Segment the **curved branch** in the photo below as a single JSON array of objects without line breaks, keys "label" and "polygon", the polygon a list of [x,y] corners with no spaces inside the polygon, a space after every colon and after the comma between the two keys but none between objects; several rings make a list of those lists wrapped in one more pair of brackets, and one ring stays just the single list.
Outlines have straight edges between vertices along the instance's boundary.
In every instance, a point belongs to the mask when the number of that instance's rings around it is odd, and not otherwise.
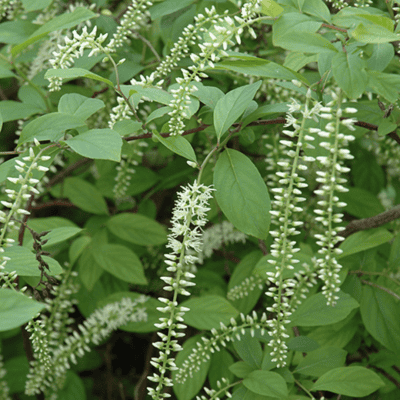
[{"label": "curved branch", "polygon": [[358,220],[354,220],[349,223],[343,231],[339,232],[339,236],[347,237],[354,233],[358,231],[363,230],[379,227],[399,218],[400,218],[400,204],[392,208],[392,209],[371,217]]}]

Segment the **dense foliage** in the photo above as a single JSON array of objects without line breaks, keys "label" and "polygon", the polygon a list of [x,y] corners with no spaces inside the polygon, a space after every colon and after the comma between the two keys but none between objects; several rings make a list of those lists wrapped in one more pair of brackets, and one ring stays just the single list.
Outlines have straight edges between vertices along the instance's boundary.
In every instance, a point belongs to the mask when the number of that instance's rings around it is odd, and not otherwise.
[{"label": "dense foliage", "polygon": [[400,41],[399,9],[396,1],[250,0],[242,3],[235,0],[94,1],[78,3],[55,0],[0,0],[0,349],[0,399],[190,399],[283,400],[360,398],[394,400],[400,399],[400,138],[396,132],[399,121],[400,65],[396,47]]}]

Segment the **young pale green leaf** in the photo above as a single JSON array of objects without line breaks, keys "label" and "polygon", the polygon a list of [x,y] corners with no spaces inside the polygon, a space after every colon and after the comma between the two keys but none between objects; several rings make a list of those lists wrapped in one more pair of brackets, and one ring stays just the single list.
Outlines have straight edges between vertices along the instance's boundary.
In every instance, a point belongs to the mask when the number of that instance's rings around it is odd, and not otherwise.
[{"label": "young pale green leaf", "polygon": [[262,0],[261,3],[261,12],[262,14],[276,18],[277,17],[282,13],[284,9],[276,2],[272,0]]},{"label": "young pale green leaf", "polygon": [[88,182],[80,178],[76,177],[71,177],[64,180],[64,195],[75,205],[79,208],[90,213],[104,215],[108,215],[108,210],[107,205],[102,195],[95,186]]},{"label": "young pale green leaf", "polygon": [[366,329],[372,336],[390,350],[400,355],[400,312],[398,303],[393,296],[380,289],[368,286],[364,286],[360,306],[361,316]]},{"label": "young pale green leaf", "polygon": [[14,57],[27,47],[32,44],[46,36],[49,33],[55,31],[59,31],[73,27],[89,19],[96,17],[96,14],[91,11],[87,8],[81,7],[77,7],[73,12],[67,13],[62,14],[54,18],[52,18],[33,33],[28,39],[14,47],[11,52]]},{"label": "young pale green leaf", "polygon": [[218,101],[214,110],[214,125],[218,140],[219,141],[221,137],[243,113],[250,103],[261,85],[261,80],[252,84],[240,87],[233,90],[228,93]]},{"label": "young pale green leaf", "polygon": [[155,135],[160,142],[166,147],[173,152],[193,162],[197,163],[196,155],[192,146],[185,138],[179,135],[173,136],[166,138],[162,137],[157,131],[153,130],[153,135]]},{"label": "young pale green leaf", "polygon": [[227,149],[219,156],[214,173],[214,185],[216,189],[216,198],[219,205],[226,216],[229,220],[236,228],[245,233],[256,237],[260,239],[265,239],[269,233],[270,217],[269,213],[270,207],[270,200],[267,188],[259,172],[253,163],[244,155],[236,150]]},{"label": "young pale green leaf", "polygon": [[[41,272],[38,267],[38,262],[34,253],[30,250],[25,247],[19,246],[5,247],[3,255],[10,258],[5,265],[3,271],[7,273],[14,271],[21,276],[33,276],[37,277],[41,276]],[[55,275],[62,273],[62,269],[58,263],[53,259],[54,263],[49,264],[50,274]]]},{"label": "young pale green leaf", "polygon": [[344,252],[337,256],[338,259],[352,254],[357,253],[380,245],[389,241],[393,238],[393,234],[387,230],[383,228],[377,228],[364,231],[357,232],[347,237],[345,241],[340,245],[340,249]]},{"label": "young pale green leaf", "polygon": [[22,130],[18,144],[22,144],[31,141],[35,138],[39,140],[47,140],[56,141],[61,138],[66,130],[80,127],[85,125],[84,121],[74,116],[58,112],[54,112],[36,118],[26,125]]},{"label": "young pale green leaf", "polygon": [[304,13],[312,15],[330,24],[331,22],[331,16],[330,11],[326,4],[321,0],[308,0],[303,3],[302,10],[300,10]]},{"label": "young pale green leaf", "polygon": [[[173,390],[178,400],[190,400],[194,399],[195,395],[200,391],[203,386],[207,376],[211,362],[211,358],[204,357],[202,361],[199,365],[199,370],[191,376],[189,375],[183,384],[179,383],[174,380]],[[201,336],[197,335],[186,340],[181,351],[177,355],[175,362],[178,368],[180,368],[184,362],[197,346],[196,342],[203,343]],[[173,371],[172,376],[174,377],[178,371]]]},{"label": "young pale green leaf", "polygon": [[395,54],[394,49],[392,44],[388,43],[380,43],[371,45],[373,49],[372,53],[370,57],[366,62],[367,68],[371,70],[384,71],[389,64],[392,60]]},{"label": "young pale green leaf", "polygon": [[85,78],[91,79],[105,83],[111,87],[114,87],[113,83],[109,80],[88,70],[82,68],[78,68],[74,67],[75,68],[63,69],[48,69],[44,77],[47,78],[56,77],[71,80],[84,77]]},{"label": "young pale green leaf", "polygon": [[287,385],[283,377],[279,374],[275,372],[267,371],[253,371],[245,377],[243,381],[243,385],[249,390],[254,393],[279,399],[284,399],[288,396],[288,392]]},{"label": "young pale green leaf", "polygon": [[336,368],[327,372],[317,380],[311,389],[312,391],[325,390],[335,393],[353,397],[362,397],[367,396],[385,385],[379,376],[373,371],[364,367],[357,366],[344,367]]},{"label": "young pale green leaf", "polygon": [[59,102],[58,107],[59,112],[67,114],[72,115],[84,121],[96,112],[101,109],[105,107],[104,102],[98,99],[89,98],[76,93],[70,93],[62,96]]},{"label": "young pale green leaf", "polygon": [[246,330],[245,334],[241,336],[240,340],[234,341],[233,346],[235,350],[238,354],[241,359],[254,369],[260,369],[262,361],[263,355],[263,351],[259,340],[251,336],[250,331]]},{"label": "young pale green leaf", "polygon": [[144,272],[143,267],[140,260],[134,252],[125,246],[117,244],[106,244],[104,245],[93,249],[92,253],[97,263],[106,271],[115,276],[123,281],[135,284],[144,285],[148,284]]},{"label": "young pale green leaf", "polygon": [[96,159],[112,160],[120,163],[121,157],[122,139],[118,133],[111,129],[92,129],[65,141],[75,152],[85,157]]},{"label": "young pale green leaf", "polygon": [[377,25],[373,24],[369,24],[366,26],[361,22],[351,33],[352,37],[359,42],[364,43],[386,43],[400,40],[400,35],[392,32],[384,27]]},{"label": "young pale green leaf", "polygon": [[39,312],[45,308],[45,303],[40,303],[19,292],[10,289],[2,288],[0,290],[0,332],[7,331],[11,329],[16,328],[22,325],[35,317]]},{"label": "young pale green leaf", "polygon": [[166,229],[159,223],[149,218],[139,214],[127,213],[121,213],[109,219],[106,225],[111,232],[122,239],[132,243],[144,246],[164,244],[167,240],[167,236]]},{"label": "young pale green leaf", "polygon": [[315,294],[305,300],[291,316],[291,324],[299,326],[318,326],[332,324],[341,321],[347,317],[353,309],[360,307],[356,300],[349,295],[340,291],[337,294],[339,298],[335,307],[332,307],[327,305],[325,296],[321,293]]},{"label": "young pale green leaf", "polygon": [[365,91],[368,81],[368,76],[365,70],[365,61],[360,58],[359,54],[340,52],[332,58],[332,73],[337,83],[350,99],[356,99]]},{"label": "young pale green leaf", "polygon": [[296,368],[294,372],[309,376],[316,377],[320,377],[331,369],[341,367],[345,365],[346,358],[347,352],[337,347],[321,347],[311,352],[304,358],[300,362]]},{"label": "young pale green leaf", "polygon": [[181,306],[189,308],[191,311],[187,311],[183,318],[184,318],[185,323],[199,330],[211,330],[212,328],[219,329],[220,327],[220,321],[226,325],[230,324],[230,319],[238,316],[239,312],[223,297],[215,295],[207,295],[200,297],[193,297],[188,300],[181,303]]},{"label": "young pale green leaf", "polygon": [[322,53],[337,52],[337,50],[329,40],[317,33],[303,32],[298,32],[292,31],[285,35],[280,37],[279,42],[279,46],[288,50],[294,51],[298,51],[308,53],[314,53],[318,54]]}]

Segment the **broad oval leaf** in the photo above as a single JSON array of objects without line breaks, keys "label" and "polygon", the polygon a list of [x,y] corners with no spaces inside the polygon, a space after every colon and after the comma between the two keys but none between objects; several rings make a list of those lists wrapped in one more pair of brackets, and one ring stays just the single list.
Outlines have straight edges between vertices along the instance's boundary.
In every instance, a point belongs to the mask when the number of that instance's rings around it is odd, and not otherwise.
[{"label": "broad oval leaf", "polygon": [[357,99],[365,91],[368,81],[368,76],[365,70],[365,61],[360,58],[358,54],[339,52],[332,58],[332,73],[337,83],[350,99]]},{"label": "broad oval leaf", "polygon": [[315,294],[305,300],[291,316],[291,321],[292,325],[303,326],[317,326],[333,324],[333,323],[341,321],[347,317],[353,309],[360,307],[356,300],[346,293],[339,291],[337,294],[339,298],[335,307],[328,306],[326,303],[326,299],[322,293]]},{"label": "broad oval leaf", "polygon": [[227,149],[219,156],[214,173],[214,185],[216,189],[216,198],[219,205],[226,216],[229,220],[236,228],[245,233],[256,237],[260,239],[264,239],[268,236],[270,221],[270,200],[267,188],[259,172],[253,163],[244,155],[236,150]]},{"label": "broad oval leaf", "polygon": [[77,153],[85,157],[96,159],[102,159],[120,162],[121,158],[122,139],[118,133],[111,129],[92,129],[67,140],[66,143]]},{"label": "broad oval leaf", "polygon": [[126,282],[143,285],[147,284],[147,280],[144,274],[143,267],[140,260],[134,252],[125,246],[116,244],[107,244],[92,250],[92,254],[99,265],[106,271],[120,279]]},{"label": "broad oval leaf", "polygon": [[108,210],[107,205],[103,197],[96,187],[90,183],[82,179],[76,177],[66,178],[64,185],[64,193],[67,198],[75,205],[85,211],[95,214],[104,214],[108,215]]},{"label": "broad oval leaf", "polygon": [[237,88],[229,92],[223,97],[219,99],[214,110],[214,125],[218,140],[243,113],[249,105],[257,91],[261,85],[261,80],[252,84]]},{"label": "broad oval leaf", "polygon": [[367,396],[386,384],[384,383],[378,375],[370,369],[364,367],[356,366],[353,367],[344,367],[336,368],[326,373],[316,381],[311,389],[312,391],[323,390],[327,390],[331,392],[348,396],[361,397]]},{"label": "broad oval leaf", "polygon": [[127,213],[121,213],[109,219],[106,224],[107,228],[114,234],[122,239],[132,243],[144,246],[153,245],[159,245],[164,244],[167,240],[167,236],[166,229],[159,223],[149,218],[139,214]]},{"label": "broad oval leaf", "polygon": [[58,107],[58,111],[67,114],[73,115],[81,120],[85,120],[97,111],[106,106],[103,101],[98,99],[90,98],[81,95],[76,93],[69,93],[62,96],[59,102]]},{"label": "broad oval leaf", "polygon": [[275,372],[267,371],[254,371],[249,374],[246,377],[243,381],[243,385],[249,390],[254,393],[261,394],[259,395],[274,397],[272,398],[284,399],[288,396],[288,392],[287,385],[283,377],[279,374]]},{"label": "broad oval leaf", "polygon": [[36,316],[39,312],[45,308],[45,303],[40,303],[30,298],[19,292],[10,289],[0,288],[0,332],[16,328],[27,322]]},{"label": "broad oval leaf", "polygon": [[173,152],[194,162],[197,163],[196,155],[191,144],[183,137],[179,135],[173,136],[166,138],[162,137],[157,131],[153,131],[153,135],[155,135],[160,142],[166,147]]},{"label": "broad oval leaf", "polygon": [[379,289],[372,287],[364,286],[363,289],[360,307],[361,316],[366,329],[373,337],[387,348],[392,351],[400,354],[400,312],[398,302],[389,294]]},{"label": "broad oval leaf", "polygon": [[236,318],[239,313],[225,298],[215,295],[207,295],[196,298],[192,298],[182,303],[181,306],[188,307],[190,310],[185,313],[184,318],[185,323],[200,330],[206,329],[210,330],[213,328],[217,329],[220,328],[220,321],[226,325],[230,324],[230,318]]}]

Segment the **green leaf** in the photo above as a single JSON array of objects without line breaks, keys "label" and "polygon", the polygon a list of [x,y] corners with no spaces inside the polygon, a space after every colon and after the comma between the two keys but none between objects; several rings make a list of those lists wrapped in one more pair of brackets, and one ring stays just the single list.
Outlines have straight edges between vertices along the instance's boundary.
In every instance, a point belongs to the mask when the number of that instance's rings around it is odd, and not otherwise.
[{"label": "green leaf", "polygon": [[360,307],[361,316],[366,329],[372,336],[387,348],[395,353],[400,354],[400,312],[398,303],[391,295],[380,289],[368,286],[364,286],[363,289]]},{"label": "green leaf", "polygon": [[118,133],[111,129],[92,129],[65,141],[75,152],[85,157],[96,159],[112,160],[120,163],[121,157],[122,139]]},{"label": "green leaf", "polygon": [[391,121],[387,119],[384,119],[378,126],[378,133],[380,136],[384,136],[396,130],[397,128],[397,124],[396,124]]},{"label": "green leaf", "polygon": [[143,87],[139,85],[122,85],[121,88],[122,92],[128,97],[131,97],[132,95],[139,94],[140,96],[148,98],[151,101],[155,101],[162,104],[169,105],[173,99],[173,97],[171,93],[165,91],[160,88],[154,87]]},{"label": "green leaf", "polygon": [[[45,248],[49,246],[51,246],[55,244],[61,243],[74,236],[80,232],[82,231],[82,229],[77,227],[60,227],[58,228],[53,229],[46,235],[45,235],[44,239],[49,241],[43,246]],[[73,179],[75,178],[70,178]]]},{"label": "green leaf", "polygon": [[181,303],[181,306],[189,308],[191,311],[187,311],[183,318],[184,318],[185,323],[199,330],[204,330],[202,329],[211,330],[212,328],[219,329],[220,327],[220,321],[226,325],[230,324],[230,319],[238,316],[239,312],[223,297],[215,295],[207,295],[200,297],[193,297],[188,300]]},{"label": "green leaf", "polygon": [[255,369],[245,362],[244,361],[240,361],[233,364],[229,367],[229,369],[233,374],[239,378],[244,378]]},{"label": "green leaf", "polygon": [[381,43],[379,44],[375,44],[371,45],[373,49],[372,55],[370,57],[366,62],[367,68],[371,70],[383,71],[390,63],[394,56],[394,49],[392,44],[386,43]]},{"label": "green leaf", "polygon": [[351,215],[357,218],[366,218],[374,216],[380,213],[386,211],[377,197],[377,196],[366,190],[358,187],[350,187],[348,192],[344,193],[340,193],[340,200],[348,204],[344,208],[344,210]]},{"label": "green leaf", "polygon": [[356,99],[365,91],[368,81],[368,77],[365,68],[365,61],[360,58],[358,54],[339,52],[332,58],[332,72],[336,81],[350,99]]},{"label": "green leaf", "polygon": [[103,274],[104,270],[95,259],[93,248],[96,246],[89,244],[83,251],[78,260],[78,272],[80,280],[88,291],[92,291],[98,281]]},{"label": "green leaf", "polygon": [[288,395],[288,391],[286,383],[283,377],[276,372],[266,371],[253,371],[245,377],[243,381],[243,385],[249,390],[254,393],[275,398],[282,399],[286,398]]},{"label": "green leaf", "polygon": [[[253,56],[241,57],[234,54],[231,56],[238,59],[234,60],[230,59],[226,59],[216,64],[214,70],[228,70],[248,75],[286,80],[291,80],[295,79],[303,82],[308,83],[307,79],[300,74],[285,67],[271,61],[258,58]],[[232,52],[228,53],[232,55]]]},{"label": "green leaf", "polygon": [[311,352],[319,348],[319,346],[318,342],[306,336],[298,336],[290,339],[287,343],[288,349],[301,352]]},{"label": "green leaf", "polygon": [[116,244],[105,244],[105,245],[94,248],[92,253],[97,263],[106,271],[123,281],[135,284],[144,285],[148,283],[144,273],[143,267],[140,260],[134,252],[125,246]]},{"label": "green leaf", "polygon": [[337,50],[329,40],[317,33],[299,32],[293,32],[285,35],[280,38],[278,43],[274,43],[275,45],[291,51],[298,51],[306,53],[316,53],[337,52]]},{"label": "green leaf", "polygon": [[344,367],[336,368],[326,373],[316,381],[311,390],[313,391],[322,390],[326,390],[331,392],[348,396],[359,397],[364,397],[374,392],[385,385],[384,383],[378,375],[370,369],[358,366],[351,367]]},{"label": "green leaf", "polygon": [[361,22],[351,33],[352,37],[359,42],[364,43],[384,43],[396,41],[400,40],[400,35],[393,33],[384,27],[377,25],[373,24],[369,24],[366,26]]},{"label": "green leaf", "polygon": [[1,112],[0,113],[0,131],[1,131],[3,124],[3,120]]},{"label": "green leaf", "polygon": [[75,68],[63,69],[50,69],[46,72],[44,77],[47,78],[57,77],[59,78],[71,80],[78,78],[86,78],[91,79],[105,83],[111,87],[114,87],[113,83],[109,80],[86,69],[73,67]]},{"label": "green leaf", "polygon": [[0,43],[17,44],[22,42],[29,38],[30,35],[37,29],[37,25],[25,20],[13,20],[15,21],[4,22],[0,24]]},{"label": "green leaf", "polygon": [[125,213],[121,213],[109,219],[106,225],[111,232],[122,239],[132,243],[144,246],[164,244],[167,240],[167,234],[164,226],[149,218],[139,214]]},{"label": "green leaf", "polygon": [[393,234],[387,230],[383,228],[374,228],[376,229],[371,229],[354,233],[348,237],[346,239],[339,247],[343,252],[343,253],[337,256],[338,259],[347,256],[351,254],[357,253],[380,245],[389,241],[393,238]]},{"label": "green leaf", "polygon": [[84,121],[76,117],[66,114],[58,112],[54,112],[36,118],[25,126],[22,131],[20,137],[18,145],[31,141],[35,138],[39,140],[47,140],[56,141],[61,138],[66,130],[80,127],[85,125]]},{"label": "green leaf", "polygon": [[227,149],[219,156],[214,173],[214,185],[216,189],[216,199],[223,212],[236,228],[245,233],[261,239],[265,239],[269,233],[270,217],[269,213],[270,207],[270,201],[268,192],[265,184],[259,172],[252,162],[245,155],[235,150]]},{"label": "green leaf", "polygon": [[221,137],[243,113],[250,103],[261,85],[261,80],[252,84],[240,87],[233,90],[228,93],[217,102],[214,112],[214,125],[218,140],[219,141]]},{"label": "green leaf", "polygon": [[246,127],[249,124],[254,121],[272,114],[281,113],[285,114],[288,110],[288,104],[290,103],[278,103],[276,104],[270,104],[262,106],[258,108],[254,111],[245,117],[242,123],[242,128]]},{"label": "green leaf", "polygon": [[26,356],[18,356],[7,360],[4,364],[4,368],[7,372],[2,382],[6,382],[9,389],[9,394],[15,394],[13,393],[23,392],[25,389],[25,384],[27,380],[27,376],[30,368],[29,363]]},{"label": "green leaf", "polygon": [[45,308],[45,304],[41,303],[29,298],[20,292],[9,289],[1,288],[0,291],[0,332],[9,330],[20,326],[27,322],[36,316],[39,312]]},{"label": "green leaf", "polygon": [[294,372],[299,373],[310,376],[316,377],[320,377],[331,369],[344,366],[346,360],[347,352],[337,347],[322,347],[310,352],[306,357],[302,359],[296,368]]},{"label": "green leaf", "polygon": [[67,114],[72,115],[84,121],[96,112],[101,109],[105,107],[104,102],[98,99],[88,98],[79,94],[75,93],[70,93],[62,96],[59,102],[58,107],[59,112]]},{"label": "green leaf", "polygon": [[59,31],[73,27],[89,19],[93,18],[97,15],[86,8],[81,7],[77,7],[73,12],[69,13],[65,13],[51,19],[34,32],[28,39],[14,47],[11,52],[14,57],[27,47],[33,43],[39,40],[45,36],[49,33],[55,31]]},{"label": "green leaf", "polygon": [[25,11],[29,12],[31,11],[42,10],[48,6],[52,3],[52,0],[22,0],[23,8],[24,6]]},{"label": "green leaf", "polygon": [[87,236],[81,236],[77,238],[73,241],[73,242],[69,248],[69,260],[71,264],[74,264],[88,245],[90,244],[91,240],[91,238]]},{"label": "green leaf", "polygon": [[153,133],[162,144],[173,152],[193,162],[197,163],[196,155],[191,144],[183,137],[179,135],[171,136],[167,138],[162,137],[156,130],[153,130]]},{"label": "green leaf", "polygon": [[193,93],[193,96],[197,97],[202,103],[208,106],[213,110],[214,110],[218,100],[225,96],[223,91],[217,87],[211,86],[204,86],[202,83],[198,82],[194,82],[194,86],[196,86],[198,90]]},{"label": "green leaf", "polygon": [[261,13],[268,16],[275,18],[282,13],[284,9],[277,3],[275,1],[271,0],[262,0],[261,3]]},{"label": "green leaf", "polygon": [[337,294],[339,298],[335,307],[328,306],[325,296],[321,293],[315,294],[305,300],[291,316],[291,324],[299,326],[318,326],[332,324],[340,321],[344,319],[349,315],[351,311],[359,306],[356,300],[349,295],[340,291]]},{"label": "green leaf", "polygon": [[155,4],[155,5],[149,8],[149,12],[153,21],[157,19],[162,17],[162,16],[170,14],[180,10],[192,4],[194,0],[164,0],[163,2]]},{"label": "green leaf", "polygon": [[321,0],[308,0],[304,2],[301,12],[312,15],[317,17],[321,19],[330,24],[331,22],[331,15],[329,9],[325,3]]},{"label": "green leaf", "polygon": [[399,97],[400,87],[400,76],[396,74],[390,74],[384,73],[377,71],[371,71],[369,70],[367,71],[369,79],[368,86],[376,93],[380,95],[392,103],[395,103]]},{"label": "green leaf", "polygon": [[234,341],[233,346],[235,350],[238,354],[241,359],[254,369],[260,369],[263,357],[263,353],[261,345],[258,339],[251,336],[249,330],[246,330],[245,334],[241,336],[240,340]]},{"label": "green leaf", "polygon": [[[4,267],[4,272],[9,272],[16,271],[17,274],[23,276],[32,276],[37,277],[41,276],[41,272],[39,269],[39,264],[34,253],[30,250],[25,247],[19,246],[5,247],[3,255],[10,258]],[[49,263],[50,275],[56,275],[62,273],[62,269],[56,260],[52,260],[54,261]],[[47,262],[47,258],[45,261]]]},{"label": "green leaf", "polygon": [[95,186],[88,182],[80,178],[76,177],[71,177],[64,180],[64,195],[75,205],[79,208],[90,213],[104,215],[102,214],[108,215],[108,210],[107,205],[102,195]]},{"label": "green leaf", "polygon": [[10,70],[9,69],[2,66],[0,66],[0,79],[12,77],[15,77],[15,74]]},{"label": "green leaf", "polygon": [[[199,370],[191,376],[188,376],[183,384],[179,383],[174,379],[173,390],[178,400],[192,400],[204,385],[211,362],[211,358],[206,359],[205,356],[199,366]],[[175,361],[177,367],[180,368],[188,357],[197,347],[196,343],[198,342],[203,343],[199,334],[186,340],[181,351],[178,354]],[[172,376],[174,377],[179,370],[173,372]]]},{"label": "green leaf", "polygon": [[73,372],[68,370],[66,373],[66,378],[63,385],[62,389],[58,390],[57,395],[57,400],[68,400],[73,398],[75,400],[86,400],[85,386],[81,378],[77,374]]},{"label": "green leaf", "polygon": [[0,111],[3,117],[3,122],[13,121],[19,119],[26,119],[33,115],[33,114],[42,113],[43,109],[35,105],[23,103],[16,101],[6,100],[0,102]]}]

